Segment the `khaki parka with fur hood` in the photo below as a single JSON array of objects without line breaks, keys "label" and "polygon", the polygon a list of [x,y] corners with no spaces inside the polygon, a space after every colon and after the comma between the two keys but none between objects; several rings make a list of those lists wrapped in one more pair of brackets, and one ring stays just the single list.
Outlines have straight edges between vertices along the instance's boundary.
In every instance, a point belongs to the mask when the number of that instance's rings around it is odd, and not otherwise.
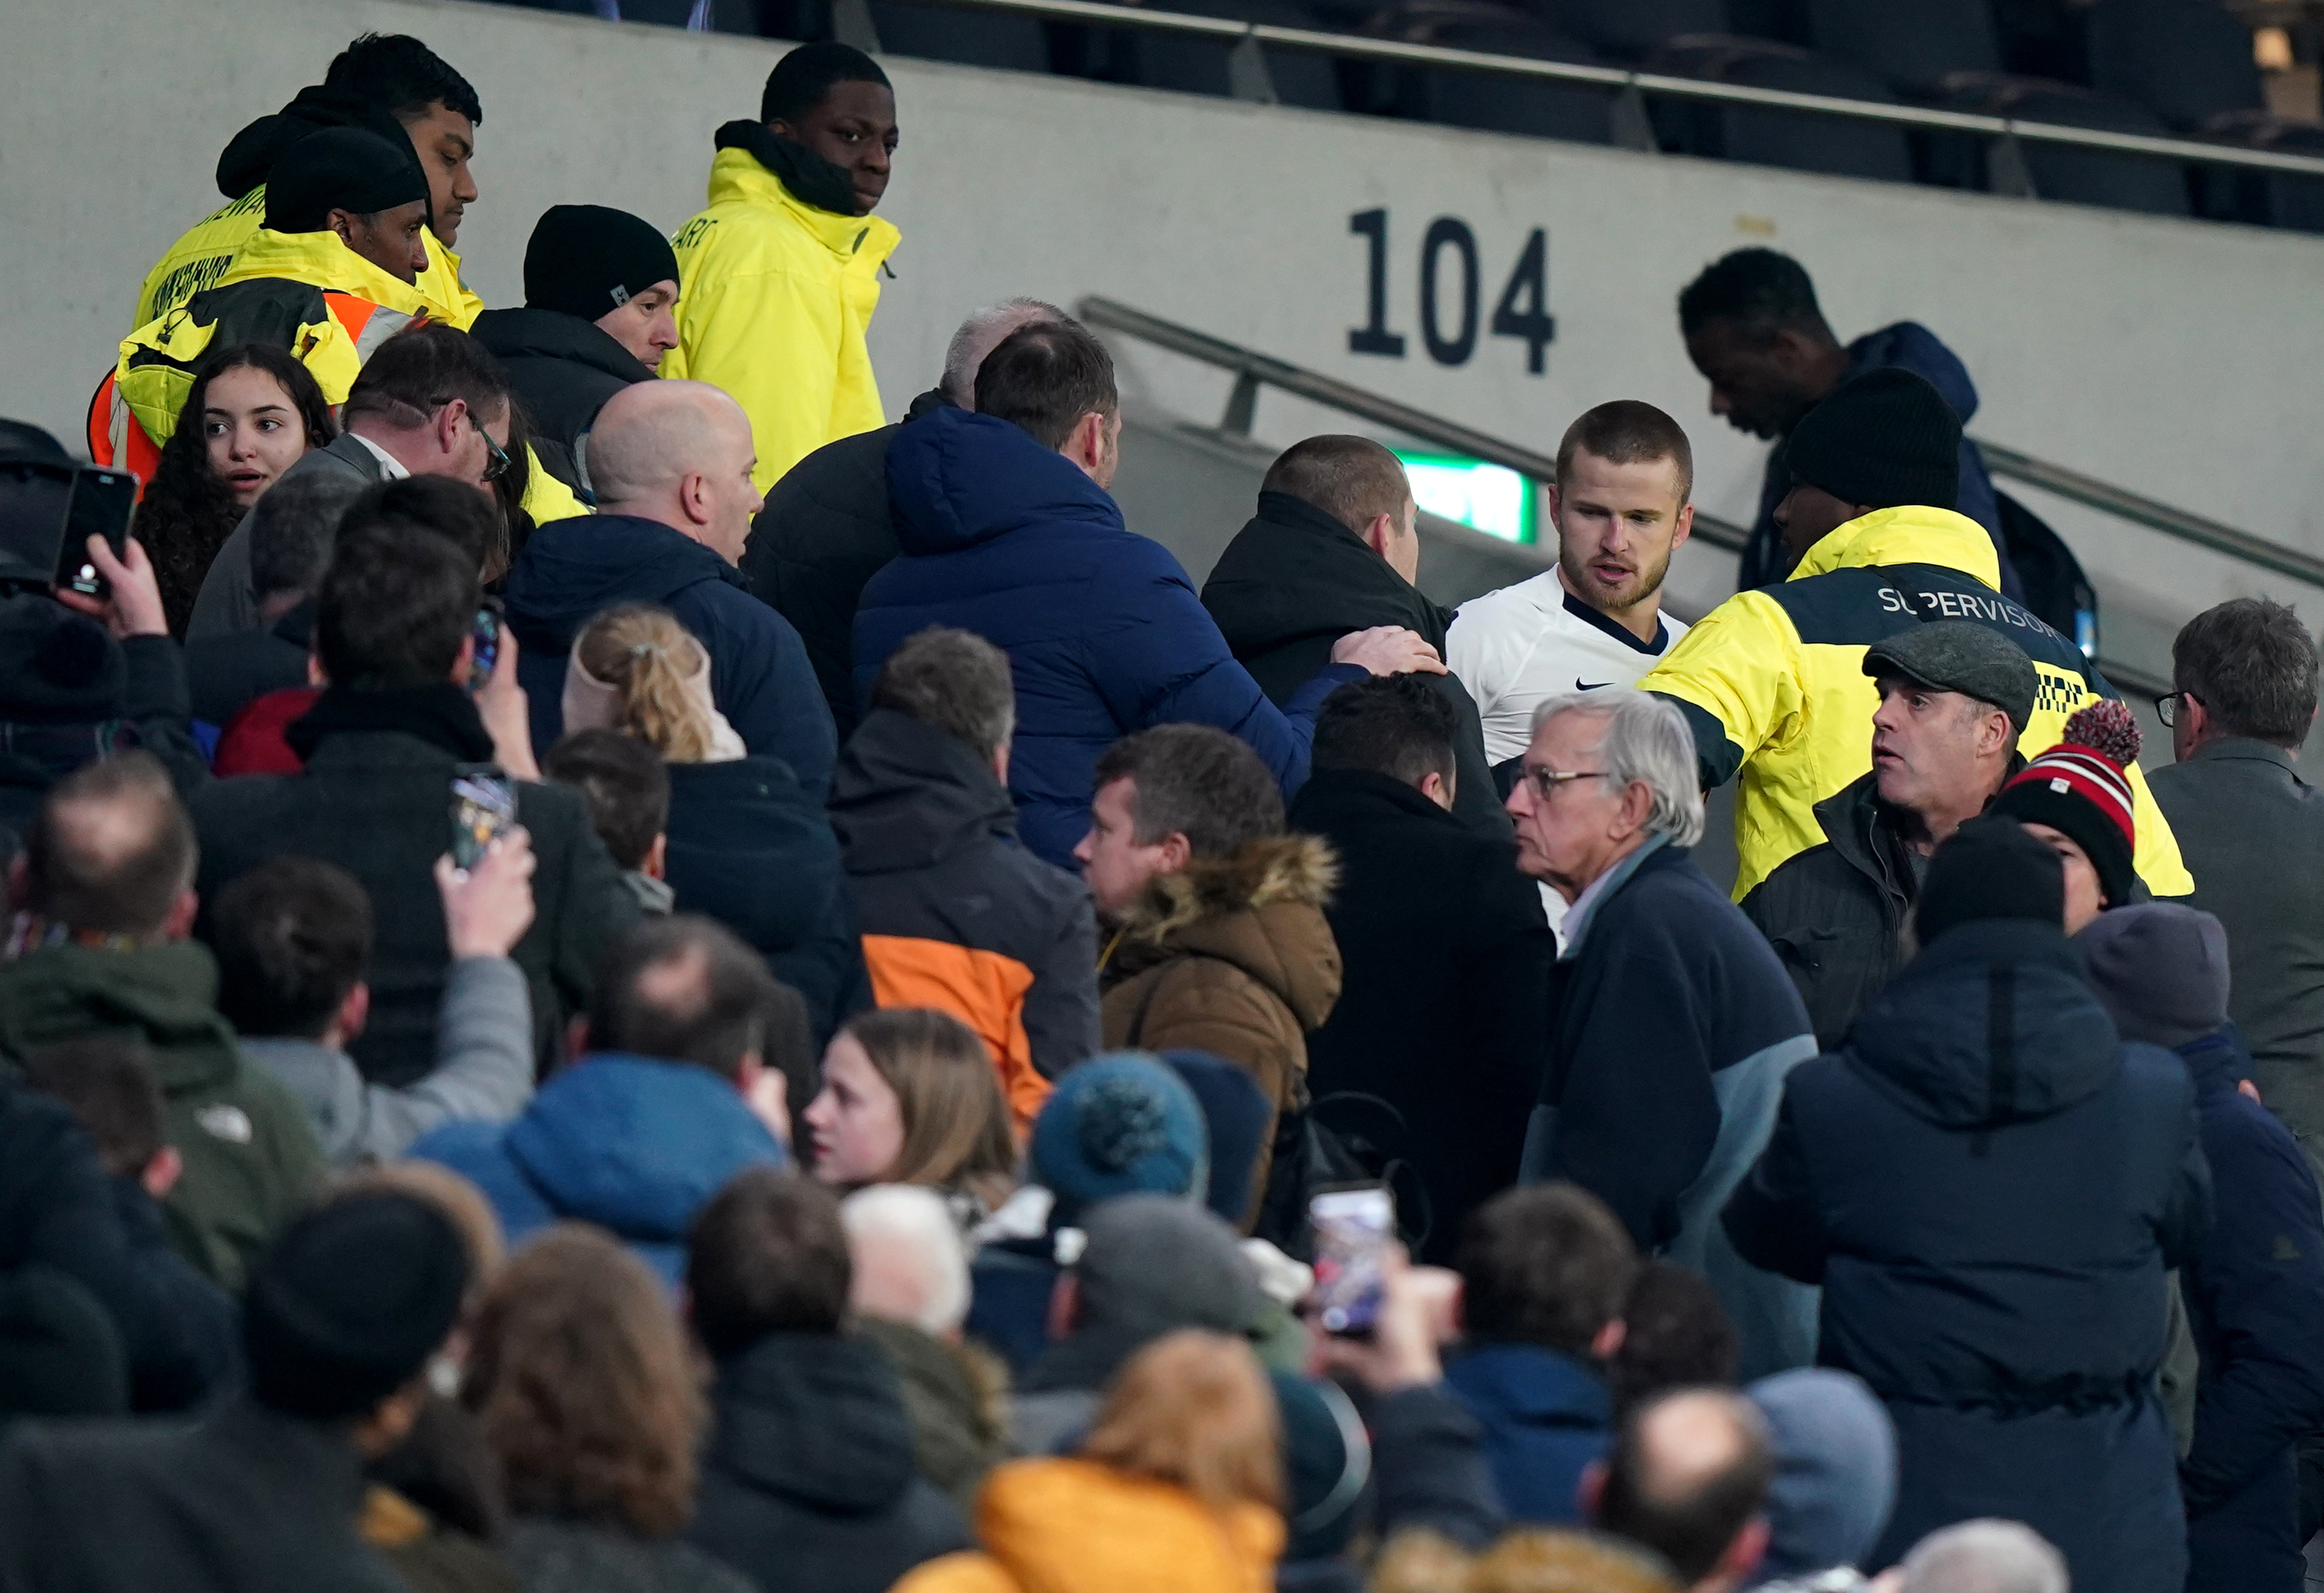
[{"label": "khaki parka with fur hood", "polygon": [[[1223,857],[1192,860],[1182,871],[1154,879],[1107,949],[1101,969],[1102,1035],[1106,1048],[1154,1051],[1189,1048],[1212,1053],[1249,1071],[1277,1112],[1306,1103],[1306,1036],[1327,1020],[1342,990],[1341,953],[1323,910],[1338,879],[1336,860],[1325,842],[1294,833],[1256,839]],[[1274,1129],[1270,1121],[1253,1177],[1254,1205],[1266,1185]]]}]

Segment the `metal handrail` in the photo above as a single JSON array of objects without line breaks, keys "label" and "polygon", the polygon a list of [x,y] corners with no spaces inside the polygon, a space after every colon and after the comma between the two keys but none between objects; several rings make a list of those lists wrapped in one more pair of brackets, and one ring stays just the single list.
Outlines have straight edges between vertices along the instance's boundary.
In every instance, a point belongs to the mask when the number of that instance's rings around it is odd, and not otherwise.
[{"label": "metal handrail", "polygon": [[2324,177],[2324,157],[2072,126],[1985,114],[1932,109],[1673,77],[1628,69],[1520,57],[1335,32],[1200,16],[1093,0],[933,0],[936,4],[1121,29],[1172,33],[1370,60],[1452,69],[1680,99],[1814,114],[1922,131],[1948,132],[2213,165]]}]

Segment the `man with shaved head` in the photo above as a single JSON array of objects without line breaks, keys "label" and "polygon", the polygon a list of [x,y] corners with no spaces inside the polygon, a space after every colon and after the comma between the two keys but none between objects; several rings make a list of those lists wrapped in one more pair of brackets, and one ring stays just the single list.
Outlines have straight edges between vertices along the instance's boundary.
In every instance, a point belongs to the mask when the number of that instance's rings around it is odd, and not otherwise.
[{"label": "man with shaved head", "polygon": [[51,788],[11,871],[11,897],[26,916],[18,932],[32,950],[0,968],[0,1053],[14,1063],[64,1042],[100,1033],[129,1033],[151,1057],[164,1101],[163,1134],[184,1166],[162,1209],[172,1247],[229,1291],[239,1292],[253,1261],[321,1181],[324,1165],[301,1107],[281,1084],[243,1055],[231,1027],[214,1009],[218,974],[208,949],[188,938],[197,906],[193,887],[198,858],[195,832],[159,760],[141,751],[116,755],[87,766]]},{"label": "man with shaved head", "polygon": [[829,443],[808,455],[770,487],[742,566],[754,592],[797,627],[844,741],[852,733],[859,714],[853,678],[853,625],[863,585],[900,551],[891,513],[886,464],[890,443],[904,426],[943,408],[975,410],[974,382],[987,354],[1024,325],[1064,319],[1063,310],[1038,299],[1017,297],[978,309],[961,324],[950,342],[939,382],[913,400],[902,422]]},{"label": "man with shaved head", "polygon": [[1600,1530],[1650,1549],[1666,1561],[1691,1593],[1727,1593],[1746,1584],[1766,1550],[1768,1529],[1760,1511],[1775,1472],[1775,1459],[1763,1419],[1751,1403],[1728,1390],[1696,1388],[1667,1392],[1637,1407],[1624,1423],[1608,1459],[1585,1471],[1581,1488],[1585,1513]]},{"label": "man with shaved head", "polygon": [[752,479],[755,458],[751,424],[737,402],[707,382],[664,380],[633,384],[607,401],[587,437],[582,463],[599,512],[545,525],[528,542],[509,576],[504,592],[509,628],[520,645],[520,674],[530,701],[534,745],[549,748],[560,735],[567,659],[576,634],[599,612],[623,603],[654,603],[670,610],[710,656],[710,696],[752,752],[783,759],[819,803],[825,793],[836,743],[833,723],[798,634],[782,616],[751,595],[738,568],[762,500]]}]

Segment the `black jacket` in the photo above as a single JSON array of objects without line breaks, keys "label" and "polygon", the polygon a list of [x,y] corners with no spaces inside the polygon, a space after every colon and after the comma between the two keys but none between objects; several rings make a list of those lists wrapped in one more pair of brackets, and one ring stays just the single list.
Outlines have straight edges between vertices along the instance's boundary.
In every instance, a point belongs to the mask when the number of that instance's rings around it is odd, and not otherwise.
[{"label": "black jacket", "polygon": [[1822,1287],[1819,1361],[1859,1375],[1886,1403],[1897,1428],[1901,1478],[1895,1513],[1866,1570],[1889,1565],[1933,1527],[1987,1515],[2024,1521],[2062,1550],[2076,1585],[2122,1593],[2179,1593],[2188,1568],[2172,1437],[2154,1386],[2167,1322],[2164,1271],[2194,1255],[2209,1222],[2210,1190],[2186,1066],[2166,1051],[2121,1041],[2061,931],[2046,924],[1982,920],[1941,934],[1861,1013],[1846,1046],[1793,1070],[1769,1146],[1725,1210],[1725,1228],[1745,1260]]},{"label": "black jacket", "polygon": [[179,644],[166,636],[137,636],[116,641],[99,625],[43,595],[0,596],[0,826],[22,836],[50,786],[88,762],[118,750],[142,746],[160,757],[182,796],[209,778],[206,762],[191,738],[187,687]]},{"label": "black jacket", "polygon": [[574,452],[575,439],[590,428],[605,401],[627,385],[653,378],[654,373],[593,322],[560,311],[525,308],[484,311],[469,329],[471,335],[502,363],[529,418],[536,456],[567,487],[581,489]]},{"label": "black jacket", "polygon": [[218,1390],[234,1370],[237,1333],[234,1309],[226,1295],[169,1248],[155,1202],[132,1180],[107,1177],[91,1141],[64,1105],[26,1091],[0,1068],[0,1276],[35,1267],[52,1268],[86,1289],[110,1318],[127,1364],[132,1409],[152,1411],[190,1407]]},{"label": "black jacket", "polygon": [[1015,808],[1007,790],[964,741],[892,710],[874,710],[863,719],[835,766],[830,809],[847,870],[875,984],[903,998],[890,1004],[943,1004],[979,1031],[1004,1063],[1019,1056],[1047,1080],[1095,1053],[1099,1045],[1094,915],[1088,890],[1080,879],[1037,858],[1017,841]]},{"label": "black jacket", "polygon": [[189,1426],[166,1422],[106,1422],[17,1425],[0,1446],[0,1589],[7,1593],[129,1593],[164,1588],[185,1593],[404,1593],[404,1585],[356,1535],[355,1521],[364,1486],[359,1455],[337,1428],[292,1419],[237,1398]]},{"label": "black jacket", "polygon": [[679,911],[703,914],[723,922],[763,955],[775,976],[800,992],[819,1048],[839,1021],[870,1003],[853,912],[830,822],[787,764],[779,759],[753,756],[730,761],[669,766],[671,789],[665,873]]},{"label": "black jacket", "polygon": [[[397,1088],[413,1082],[435,1067],[435,1027],[449,960],[442,908],[431,870],[450,843],[449,791],[458,764],[491,761],[492,746],[466,693],[448,685],[407,692],[328,691],[289,733],[307,762],[301,775],[245,777],[210,783],[190,803],[201,850],[198,887],[206,907],[197,933],[212,936],[208,907],[225,883],[262,862],[288,854],[334,862],[355,875],[369,893],[374,921],[371,1020],[349,1049],[368,1080]],[[512,953],[528,977],[539,1054],[552,1060],[567,1016],[584,1007],[595,962],[637,918],[640,910],[592,827],[581,796],[565,787],[524,783],[518,787],[519,812],[535,853],[535,921]]]},{"label": "black jacket", "polygon": [[[1388,624],[1413,630],[1443,654],[1452,612],[1429,600],[1337,520],[1303,500],[1282,493],[1261,492],[1256,514],[1222,552],[1202,589],[1202,599],[1231,648],[1271,701],[1281,708],[1328,663],[1333,643],[1349,632]],[[1454,815],[1472,830],[1506,841],[1513,833],[1485,758],[1476,702],[1453,676],[1429,677],[1460,717]]]},{"label": "black jacket", "polygon": [[220,633],[185,644],[184,662],[194,719],[222,729],[249,703],[272,691],[306,686],[316,604],[310,598],[284,613],[272,627]]},{"label": "black jacket", "polygon": [[1858,1014],[1904,962],[1904,927],[1916,892],[1916,879],[1903,844],[1877,797],[1875,775],[1868,774],[1812,808],[1827,843],[1796,853],[1750,890],[1739,906],[1768,940],[1802,997],[1821,1050],[1837,1050]]},{"label": "black jacket", "polygon": [[[789,621],[803,641],[843,742],[852,734],[859,715],[853,674],[853,624],[864,584],[899,552],[890,502],[887,470],[888,447],[901,426],[890,426],[834,441],[806,456],[770,488],[740,565],[753,592]],[[933,389],[912,401],[905,423],[951,403]]]},{"label": "black jacket", "polygon": [[859,1339],[785,1332],[771,1334],[721,1365],[711,1395],[715,1425],[705,1450],[691,1542],[750,1576],[760,1587],[792,1593],[883,1593],[907,1572],[931,1558],[972,1547],[967,1529],[951,1501],[918,1474],[910,1426],[892,1366],[877,1346]]},{"label": "black jacket", "polygon": [[1380,1096],[1402,1113],[1408,1134],[1401,1148],[1427,1195],[1425,1212],[1400,1211],[1408,1238],[1427,1220],[1418,1254],[1430,1263],[1449,1264],[1465,1215],[1516,1180],[1527,1118],[1540,1089],[1548,1036],[1550,978],[1558,948],[1533,881],[1517,870],[1513,845],[1476,835],[1420,793],[1384,774],[1329,769],[1314,772],[1290,810],[1291,827],[1329,840],[1341,863],[1340,885],[1325,913],[1343,960],[1342,992],[1327,1022],[1308,1038],[1308,1087],[1318,1100],[1344,1091]]},{"label": "black jacket", "polygon": [[2214,1180],[2218,1220],[2180,1274],[2181,1288],[2200,1359],[2193,1445],[2181,1464],[2181,1491],[2189,1518],[2190,1593],[2297,1590],[2303,1586],[2293,1447],[2324,1423],[2324,1228],[2316,1181],[2292,1134],[2264,1107],[2237,1091],[2252,1063],[2233,1024],[2177,1048],[2194,1082],[2201,1138]]}]

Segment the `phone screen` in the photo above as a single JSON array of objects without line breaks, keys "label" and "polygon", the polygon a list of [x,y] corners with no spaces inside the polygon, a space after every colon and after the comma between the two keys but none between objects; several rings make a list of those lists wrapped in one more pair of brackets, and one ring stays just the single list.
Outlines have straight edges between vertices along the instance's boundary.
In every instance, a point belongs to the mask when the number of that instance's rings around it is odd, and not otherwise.
[{"label": "phone screen", "polygon": [[1371,1332],[1377,1321],[1384,1283],[1382,1255],[1396,1233],[1393,1196],[1385,1185],[1368,1185],[1320,1192],[1310,1199],[1310,1217],[1314,1235],[1314,1299],[1317,1321],[1325,1332],[1340,1336],[1364,1336]]},{"label": "phone screen", "polygon": [[473,765],[456,769],[451,787],[452,858],[456,868],[471,870],[484,856],[492,842],[505,833],[517,822],[518,806],[513,782],[491,765]]},{"label": "phone screen", "polygon": [[63,540],[58,553],[55,585],[95,597],[107,596],[109,585],[88,557],[88,539],[92,536],[103,536],[116,558],[125,557],[125,545],[137,499],[138,484],[134,474],[100,467],[83,467],[76,472],[66,512]]},{"label": "phone screen", "polygon": [[500,649],[503,623],[498,600],[489,599],[477,611],[472,629],[474,642],[471,663],[466,685],[471,695],[480,693],[488,684],[496,665]]}]

